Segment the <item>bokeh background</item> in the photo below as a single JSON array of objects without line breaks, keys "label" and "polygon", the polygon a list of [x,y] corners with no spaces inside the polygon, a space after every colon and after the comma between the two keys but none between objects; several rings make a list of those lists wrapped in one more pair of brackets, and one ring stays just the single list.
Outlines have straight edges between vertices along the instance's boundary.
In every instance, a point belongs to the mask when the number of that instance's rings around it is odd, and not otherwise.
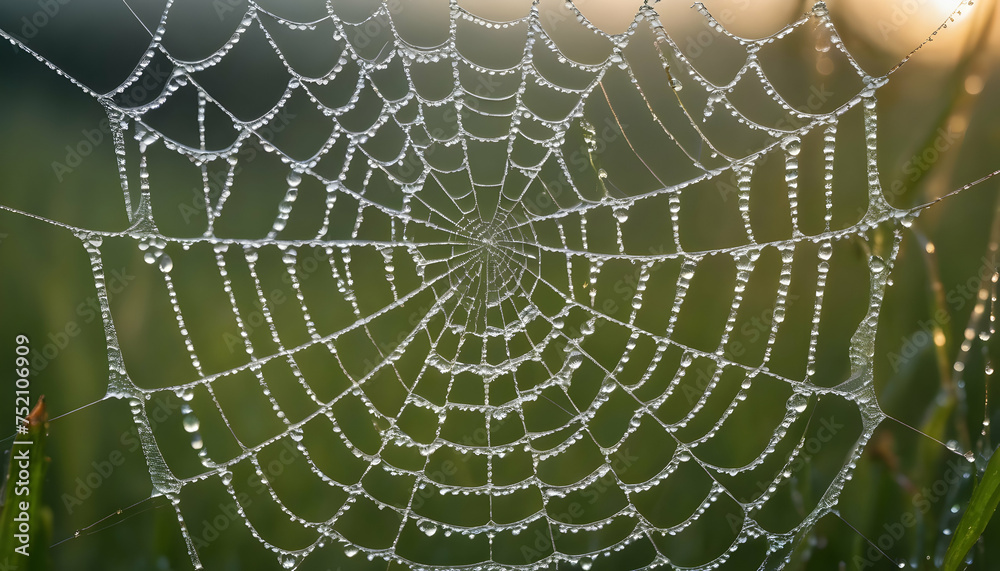
[{"label": "bokeh background", "polygon": [[[970,467],[957,453],[901,423],[978,455],[981,467],[995,445],[982,423],[998,410],[986,397],[992,347],[982,321],[970,322],[981,289],[993,273],[998,221],[997,182],[992,179],[926,210],[906,232],[879,323],[874,378],[880,405],[890,417],[876,431],[839,503],[842,518],[825,517],[796,551],[790,569],[894,568],[885,558],[871,557],[865,536],[914,568],[935,568],[972,489],[972,478],[951,478]],[[47,500],[54,513],[53,569],[189,569],[190,565],[173,510],[163,497],[149,499],[151,484],[126,405],[106,396],[108,363],[88,256],[71,232],[25,215],[0,212],[0,355],[13,355],[13,336],[26,333],[39,351],[32,392],[47,395],[52,420]],[[992,0],[982,0],[941,31],[878,91],[880,180],[892,204],[910,206],[928,202],[1000,167],[999,30]],[[121,231],[128,222],[103,107],[68,81],[12,45],[0,49],[0,108],[5,110],[0,143],[0,201],[5,206],[84,228]],[[148,34],[124,4],[109,0],[56,2],[12,0],[0,6],[0,26],[96,91],[110,90],[126,76],[148,43]],[[922,42],[955,9],[952,0],[838,1],[827,4],[847,47],[869,74],[882,75]],[[143,265],[134,251],[109,245],[108,271],[122,284],[115,323],[128,348],[130,371],[161,387],[183,382],[187,373],[167,334],[147,336],[145,326],[170,312],[150,281],[132,277]],[[819,110],[830,110],[857,78],[805,27],[766,55],[774,84],[796,106],[806,105],[811,87],[822,86],[835,94]],[[683,2],[662,2],[656,6],[671,37],[706,76],[724,78],[743,62],[736,45],[707,26],[703,17]],[[751,37],[770,35],[811,8],[811,2],[736,0],[704,3],[734,33]],[[203,230],[186,220],[178,206],[192,200],[190,165],[174,164],[164,151],[155,164],[154,207],[171,214],[157,220],[166,234],[197,235]],[[226,0],[210,7],[176,2],[178,18],[169,24],[187,28],[175,47],[196,54],[218,41],[207,22],[223,5],[223,16],[240,18],[247,6]],[[253,234],[260,226],[253,204],[274,195],[268,184],[285,178],[283,164],[261,160],[243,189],[248,200],[224,231]],[[838,150],[837,177],[846,185],[836,216],[847,221],[864,202],[863,148],[846,139]],[[210,569],[273,568],[276,564],[245,534],[214,541]],[[448,4],[424,0],[405,4],[395,19],[408,22],[407,40],[432,44],[440,35]],[[833,329],[848,330],[857,301],[867,299],[867,284],[847,270],[828,287],[830,303],[848,308],[827,318]],[[578,7],[605,31],[620,32],[633,20],[638,2],[586,0]],[[230,77],[231,96],[249,112],[269,88],[263,63],[259,69]],[[328,550],[309,559],[302,569],[386,568]],[[970,569],[991,569],[997,565],[1000,528],[993,523],[976,549]],[[692,240],[709,244],[719,236],[708,199],[690,222]],[[507,19],[523,14],[531,3],[461,3],[488,18]],[[308,510],[312,491],[296,485],[294,463],[272,483]],[[185,500],[193,522],[219,514],[219,496],[208,492]],[[180,397],[162,400],[167,429],[176,430],[177,458],[189,447],[179,426]],[[839,462],[836,456],[803,472],[802,487],[829,479]],[[630,180],[610,152],[605,165],[619,189],[641,188],[649,180]],[[334,2],[343,18],[357,21],[375,8],[371,2]],[[838,257],[846,268],[862,264],[867,252],[862,244],[845,244]],[[300,529],[276,526],[268,530],[276,543],[295,548]],[[146,23],[156,21],[163,2],[135,1],[131,6]],[[260,395],[233,389],[233,408],[251,410]],[[164,129],[190,129],[182,110],[159,118]],[[211,307],[188,320],[191,330],[214,328]],[[697,117],[705,101],[689,88],[681,98]],[[650,127],[634,120],[628,135],[641,147]],[[378,536],[378,520],[352,522],[362,536]],[[689,547],[692,562],[713,544],[708,538]],[[280,144],[291,147],[311,136],[308,126]],[[284,5],[285,14],[309,13],[309,2]],[[93,143],[78,161],[69,154],[88,138]],[[591,121],[599,125],[608,113],[595,103]],[[199,469],[189,458],[172,465],[180,471]],[[821,372],[833,379],[847,377],[844,368]],[[641,566],[642,553],[615,564]],[[225,347],[205,358],[226,362]],[[197,269],[185,277],[197,288]]]}]

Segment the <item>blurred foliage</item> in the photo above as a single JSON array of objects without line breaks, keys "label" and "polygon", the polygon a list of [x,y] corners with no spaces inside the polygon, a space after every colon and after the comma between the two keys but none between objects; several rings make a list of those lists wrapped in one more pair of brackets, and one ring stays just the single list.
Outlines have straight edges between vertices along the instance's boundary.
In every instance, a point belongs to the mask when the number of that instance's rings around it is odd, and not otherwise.
[{"label": "blurred foliage", "polygon": [[46,473],[50,460],[46,457],[47,423],[48,418],[43,396],[24,421],[26,432],[16,435],[14,447],[10,450],[8,469],[4,483],[3,503],[0,512],[0,568],[33,571],[43,571],[50,568],[49,546],[52,540],[52,508],[43,501]]}]

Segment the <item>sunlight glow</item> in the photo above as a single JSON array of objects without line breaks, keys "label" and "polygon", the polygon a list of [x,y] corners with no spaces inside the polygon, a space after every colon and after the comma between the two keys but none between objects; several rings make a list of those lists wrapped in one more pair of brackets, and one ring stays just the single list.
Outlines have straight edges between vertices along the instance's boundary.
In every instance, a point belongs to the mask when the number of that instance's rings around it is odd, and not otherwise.
[{"label": "sunlight glow", "polygon": [[[888,0],[884,2],[872,2],[868,0],[831,0],[829,4],[846,9],[844,16],[850,20],[852,26],[872,44],[896,54],[909,51],[926,39],[940,25],[946,21],[959,4],[960,0]],[[977,28],[985,14],[990,11],[993,0],[981,0],[973,3],[963,2],[960,11],[942,32],[934,36],[934,40],[922,49],[917,59],[925,64],[938,65],[953,63],[965,47],[970,34]],[[996,21],[1000,15],[995,12],[989,44],[993,46],[1000,45],[1000,28]]]}]

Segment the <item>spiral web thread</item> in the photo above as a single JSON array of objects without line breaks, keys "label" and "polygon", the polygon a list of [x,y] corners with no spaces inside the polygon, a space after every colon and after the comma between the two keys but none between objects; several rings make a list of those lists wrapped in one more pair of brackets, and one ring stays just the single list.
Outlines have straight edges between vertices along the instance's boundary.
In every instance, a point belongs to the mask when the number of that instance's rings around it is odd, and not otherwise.
[{"label": "spiral web thread", "polygon": [[[895,209],[884,199],[876,168],[876,91],[888,78],[868,76],[843,47],[823,3],[776,35],[754,40],[734,36],[696,4],[712,26],[745,48],[746,60],[727,86],[708,81],[664,31],[652,6],[643,6],[625,33],[610,36],[593,25],[570,3],[564,8],[575,22],[609,47],[610,56],[595,64],[579,63],[564,55],[544,27],[538,2],[521,20],[491,23],[451,3],[449,41],[434,48],[418,48],[402,40],[386,4],[362,22],[345,23],[330,5],[326,18],[293,23],[252,2],[231,39],[210,58],[182,62],[161,45],[172,5],[169,1],[144,57],[129,78],[113,93],[96,93],[4,32],[4,36],[100,101],[110,116],[130,227],[121,233],[74,229],[89,254],[102,307],[110,362],[109,396],[129,401],[155,491],[172,500],[194,567],[201,568],[199,551],[182,514],[181,490],[197,482],[216,479],[238,503],[232,472],[241,463],[263,475],[258,453],[290,439],[323,486],[339,489],[348,497],[327,521],[311,521],[296,514],[268,484],[268,492],[290,521],[316,540],[294,551],[267,541],[241,509],[241,521],[284,568],[294,568],[324,545],[417,568],[554,568],[564,563],[589,569],[616,551],[646,549],[649,566],[717,567],[741,550],[759,549],[761,566],[781,566],[801,536],[835,507],[855,462],[883,416],[875,399],[871,371],[876,321],[902,231],[918,212]],[[602,169],[593,168],[598,195],[575,184],[566,150],[567,134],[576,129],[591,152],[596,150],[598,129],[584,117],[585,102],[608,97],[604,84],[614,72],[647,103],[649,115],[697,174],[669,183],[659,179],[655,189],[629,195]],[[110,239],[129,239],[159,271],[193,370],[193,378],[175,387],[148,389],[129,376],[109,303],[102,249]],[[825,395],[836,395],[857,407],[863,428],[822,497],[794,528],[779,533],[765,529],[755,518],[789,478],[806,442],[799,423]],[[844,55],[863,86],[857,95],[830,113],[799,112],[776,92],[757,59],[757,52],[811,22],[830,36],[831,49]],[[833,386],[814,385],[826,280],[837,241],[868,241],[879,227],[893,237],[881,256],[870,256],[867,312],[850,341],[850,377]],[[624,51],[638,37],[651,40],[671,88],[704,91],[709,99],[704,119],[717,112],[773,141],[744,156],[729,156],[718,149],[682,107],[702,151],[680,141],[657,116]],[[225,370],[207,369],[185,324],[185,299],[174,286],[172,275],[196,248],[211,249],[215,272],[231,304],[245,364]],[[289,75],[287,88],[266,116],[243,122],[197,82],[199,73],[221,63],[248,33],[262,33]],[[214,226],[239,188],[240,149],[255,144],[287,165],[287,188],[267,232],[252,239],[217,237]],[[190,159],[204,179],[207,223],[202,237],[165,236],[154,221],[155,178],[147,172],[147,150],[158,145]],[[786,385],[790,396],[767,445],[745,465],[725,467],[698,456],[763,378]],[[199,432],[199,414],[228,414],[213,390],[216,383],[240,373],[256,381],[243,390],[263,391],[283,429],[258,444],[239,442],[240,452],[222,457],[213,454],[213,434]],[[721,250],[684,249],[682,193],[691,186],[736,174],[742,243]],[[732,305],[715,349],[699,349],[677,341],[675,333],[701,266],[711,259],[725,259],[735,267],[735,286],[721,303]],[[724,352],[757,261],[770,250],[782,260],[763,359],[745,364]],[[861,106],[868,186],[866,212],[846,228],[833,229],[833,166],[841,117]],[[806,366],[797,378],[768,370],[797,276],[792,262],[804,259],[814,268]],[[786,239],[758,242],[750,210],[753,169],[769,152],[783,156],[792,231]],[[304,96],[328,120],[333,131],[313,156],[297,160],[259,134],[293,98]],[[184,399],[185,424],[204,471],[192,477],[176,477],[151,426],[145,402],[162,391]],[[680,565],[664,544],[723,503],[737,518],[729,545],[698,564]],[[821,231],[804,234],[798,211],[798,159],[805,134],[823,133],[825,215]],[[668,526],[633,500],[667,485],[676,472],[693,466],[711,481],[694,511]],[[327,74],[314,78],[298,72],[269,30],[329,31],[343,52]],[[455,38],[463,26],[478,34],[514,29],[526,37],[522,59],[508,69],[488,69],[459,53]],[[145,123],[144,116],[192,89],[197,96],[199,145],[175,141]],[[620,509],[589,521],[564,521],[555,504],[600,482],[619,488],[625,499]],[[283,278],[294,291],[302,323],[283,323],[272,314],[257,265],[263,255],[280,256]],[[767,127],[744,116],[728,95],[739,82],[755,82],[800,128]],[[309,433],[337,440],[365,464],[362,477],[345,483],[327,474],[312,457]],[[399,523],[389,544],[371,546],[336,525],[360,504],[373,505]],[[485,522],[468,526],[421,514],[422,498],[442,496],[489,499]],[[463,537],[473,560],[435,563],[406,552],[399,541],[416,530],[428,538]],[[304,180],[316,180],[326,189],[322,222],[311,238],[288,238]],[[308,414],[288,413],[271,393],[265,364],[284,363],[313,403]],[[699,362],[711,362],[707,384],[689,412],[669,423],[657,414]],[[137,107],[119,101],[158,57],[174,67],[161,96]],[[431,475],[441,452],[485,460],[479,483],[445,484]],[[615,263],[637,276],[622,315],[608,315],[597,300],[608,289],[601,272]],[[271,349],[259,348],[229,274],[246,272],[255,287],[245,294],[262,310]],[[451,68],[454,88],[438,99],[424,98],[410,74],[414,68],[443,63]],[[633,246],[637,215],[655,207],[671,244],[651,253]],[[298,357],[307,350],[322,350],[332,371],[348,380],[333,396],[313,389],[323,381],[303,372]],[[757,496],[739,499],[727,488],[727,478],[748,474],[777,454],[784,454]],[[412,480],[406,501],[389,503],[359,482],[373,470]],[[714,394],[735,383],[724,412],[697,438],[678,437]],[[300,258],[314,255],[335,285],[323,298],[308,296],[300,279]],[[346,39],[373,21],[387,23],[391,38],[372,60]],[[484,182],[469,156],[475,144],[507,151],[499,181]],[[379,430],[377,447],[354,444],[336,410],[344,404]],[[206,149],[206,113],[220,110],[236,129],[235,141],[224,149]],[[317,91],[352,66],[358,74],[348,102],[329,106]],[[486,438],[464,442],[448,439],[445,428],[451,415],[479,417]],[[586,80],[569,88],[547,80],[535,61],[543,51]],[[375,96],[382,110],[366,129],[350,131],[339,123],[363,98]],[[661,456],[661,467],[637,481],[628,478],[615,458],[638,453]],[[572,101],[565,119],[535,110],[525,95],[538,88]],[[615,437],[593,432],[594,420],[610,401],[629,409]],[[365,147],[368,140],[392,128],[404,139],[395,158],[378,158]],[[553,548],[533,555],[506,546],[540,527]],[[494,516],[494,505],[535,497],[541,507],[511,520]],[[126,161],[127,135],[138,143],[139,199],[131,200]],[[427,130],[428,117],[455,108],[454,134],[437,140]],[[647,284],[670,291],[658,328],[643,318],[660,292]],[[526,458],[529,473],[517,480],[496,478],[511,457]],[[565,174],[568,191],[556,196],[540,175],[546,167]],[[479,78],[496,78],[514,87],[481,97],[472,87]],[[483,387],[478,400],[453,395],[453,388],[471,375]],[[423,467],[391,465],[389,451],[417,451]],[[422,415],[432,433],[411,436],[401,419],[408,414]],[[630,436],[642,430],[658,443],[656,450],[627,449]],[[470,116],[507,125],[499,134],[476,134]],[[382,93],[386,73],[411,87],[395,99]],[[322,174],[318,165],[332,153],[343,158],[339,175]],[[596,356],[594,347],[620,338],[616,360]],[[227,173],[220,192],[210,189],[208,168],[221,166]],[[599,246],[594,221],[602,216],[614,239]],[[377,265],[385,283],[368,283],[372,273],[357,274],[361,262]],[[356,206],[351,223],[333,222],[340,203]],[[382,397],[387,377],[403,395],[396,401]],[[399,334],[392,346],[375,340],[386,327]],[[514,159],[522,145],[536,152],[530,164]],[[334,303],[346,308],[339,322],[324,315]],[[632,149],[644,166],[657,150]],[[373,176],[391,191],[369,194]],[[378,354],[360,364],[356,352]],[[516,434],[499,437],[501,423]],[[670,354],[678,363],[664,373]]]}]

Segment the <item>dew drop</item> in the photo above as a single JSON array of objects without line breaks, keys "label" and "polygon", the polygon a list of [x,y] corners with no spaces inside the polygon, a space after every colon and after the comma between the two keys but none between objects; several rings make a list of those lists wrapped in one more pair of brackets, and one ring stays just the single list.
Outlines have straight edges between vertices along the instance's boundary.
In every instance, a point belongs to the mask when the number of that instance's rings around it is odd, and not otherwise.
[{"label": "dew drop", "polygon": [[793,157],[799,155],[801,148],[801,140],[798,136],[793,136],[786,139],[782,146],[787,153]]},{"label": "dew drop", "polygon": [[804,412],[806,410],[808,403],[808,398],[804,395],[800,393],[795,393],[788,399],[787,404],[788,409],[800,413]]},{"label": "dew drop", "polygon": [[193,414],[187,414],[183,419],[183,426],[186,431],[190,433],[196,432],[200,426],[200,422],[198,418]]},{"label": "dew drop", "polygon": [[878,256],[872,256],[869,263],[871,271],[874,273],[881,273],[885,268],[885,262]]},{"label": "dew drop", "polygon": [[831,242],[825,242],[820,245],[819,252],[819,256],[821,260],[828,261],[831,259],[833,252],[833,247]]},{"label": "dew drop", "polygon": [[419,523],[418,527],[425,535],[429,537],[435,535],[438,529],[436,524],[428,520],[424,520]]}]

